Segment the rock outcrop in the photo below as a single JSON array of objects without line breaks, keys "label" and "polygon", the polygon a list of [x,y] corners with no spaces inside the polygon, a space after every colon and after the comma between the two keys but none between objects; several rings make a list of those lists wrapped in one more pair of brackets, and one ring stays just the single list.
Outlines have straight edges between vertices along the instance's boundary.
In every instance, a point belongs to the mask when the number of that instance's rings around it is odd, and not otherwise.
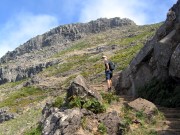
[{"label": "rock outcrop", "polygon": [[151,102],[145,99],[139,98],[133,101],[128,103],[129,106],[137,111],[144,111],[142,112],[148,115],[152,115],[157,111],[157,107]]},{"label": "rock outcrop", "polygon": [[10,65],[0,67],[0,84],[2,84],[8,82],[12,82],[19,81],[26,78],[31,77],[37,74],[42,71],[46,68],[59,63],[59,60],[53,60],[55,61],[50,61],[42,63],[33,64],[29,65],[14,65],[8,66]]},{"label": "rock outcrop", "polygon": [[[92,134],[96,134],[100,131],[98,131],[98,126],[103,123],[106,128],[109,135],[121,135],[122,133],[120,127],[121,123],[120,125],[121,120],[118,113],[115,111],[110,112],[106,113],[94,113],[88,109],[86,107],[86,109],[82,107],[77,108],[75,107],[70,109],[68,104],[71,102],[70,97],[75,96],[80,97],[85,100],[95,98],[100,101],[102,100],[100,95],[91,89],[90,88],[87,83],[85,79],[80,75],[78,75],[74,80],[71,85],[70,88],[67,92],[67,99],[65,104],[64,102],[64,106],[60,107],[61,108],[52,107],[52,104],[48,103],[45,104],[47,105],[43,108],[41,122],[40,122],[42,129],[42,134],[45,135],[78,135],[78,131],[81,127],[84,132],[89,132]],[[86,134],[90,134],[88,133],[83,133],[83,135]],[[92,107],[95,106],[94,104]]]},{"label": "rock outcrop", "polygon": [[116,111],[112,111],[114,112],[105,113],[107,114],[103,114],[101,115],[100,113],[99,119],[102,124],[103,122],[106,127],[107,129],[107,134],[110,135],[121,135],[122,133],[120,129],[119,130],[121,120]]},{"label": "rock outcrop", "polygon": [[43,117],[41,122],[43,126],[42,133],[44,135],[71,135],[75,133],[80,126],[81,122],[81,119],[83,115],[80,109],[79,108],[69,109],[62,111],[57,108],[49,108],[49,110],[46,106],[46,109],[43,110]]},{"label": "rock outcrop", "polygon": [[141,88],[148,83],[154,78],[158,79],[159,80],[165,80],[172,79],[174,80],[176,85],[179,85],[180,79],[180,60],[179,56],[180,52],[180,18],[180,0],[178,0],[177,4],[175,4],[167,14],[167,18],[163,25],[158,29],[155,35],[152,40],[147,42],[137,55],[131,62],[129,66],[123,71],[119,74],[119,78],[117,79],[118,83],[117,82],[115,87],[118,94],[127,94],[135,96],[137,95],[137,89]]},{"label": "rock outcrop", "polygon": [[15,118],[14,114],[8,113],[8,108],[3,107],[5,108],[0,108],[0,123],[4,123],[2,122],[7,121]]},{"label": "rock outcrop", "polygon": [[74,96],[78,96],[85,99],[86,98],[91,97],[96,98],[100,103],[102,100],[101,94],[100,96],[95,90],[94,90],[90,87],[85,79],[82,75],[78,75],[73,81],[67,92],[67,99],[69,99]]}]

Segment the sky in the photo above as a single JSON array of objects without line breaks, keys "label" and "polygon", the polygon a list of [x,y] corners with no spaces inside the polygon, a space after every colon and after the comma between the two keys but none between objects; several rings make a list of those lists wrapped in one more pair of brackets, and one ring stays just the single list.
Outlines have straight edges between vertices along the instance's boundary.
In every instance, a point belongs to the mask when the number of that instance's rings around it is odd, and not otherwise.
[{"label": "sky", "polygon": [[95,19],[100,18],[111,18],[115,17],[128,18],[132,20],[139,25],[151,24],[161,22],[165,20],[167,11],[170,7],[178,1],[176,0],[1,0],[0,3],[0,57],[2,57],[7,51],[11,51],[28,40],[36,36],[44,33],[57,26],[71,23],[84,22],[88,22]]}]

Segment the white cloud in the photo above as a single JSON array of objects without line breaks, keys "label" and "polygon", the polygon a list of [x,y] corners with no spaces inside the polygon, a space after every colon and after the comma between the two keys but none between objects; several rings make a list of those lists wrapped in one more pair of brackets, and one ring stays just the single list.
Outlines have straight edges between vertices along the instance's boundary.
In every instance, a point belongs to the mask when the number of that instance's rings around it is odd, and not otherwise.
[{"label": "white cloud", "polygon": [[89,2],[84,2],[84,7],[82,10],[80,17],[80,21],[86,22],[92,20],[102,17],[106,17],[109,18],[115,17],[128,18],[134,21],[138,24],[140,25],[150,23],[157,22],[157,20],[164,19],[165,17],[165,13],[167,12],[167,8],[171,8],[169,7],[173,5],[169,5],[167,4],[174,2],[174,4],[176,0],[171,0],[171,2],[166,1],[152,0],[151,1],[145,0],[99,0],[89,0]]},{"label": "white cloud", "polygon": [[43,33],[58,25],[58,22],[56,18],[52,16],[46,15],[34,15],[30,13],[20,13],[20,14],[9,20],[0,31],[0,57],[6,53],[7,51],[11,51],[21,44],[25,43],[28,40],[33,37]]}]

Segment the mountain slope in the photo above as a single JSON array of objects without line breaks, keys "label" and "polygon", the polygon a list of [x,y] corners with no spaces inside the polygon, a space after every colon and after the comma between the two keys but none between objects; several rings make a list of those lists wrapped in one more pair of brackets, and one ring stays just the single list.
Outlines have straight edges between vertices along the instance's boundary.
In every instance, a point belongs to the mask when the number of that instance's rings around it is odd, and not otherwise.
[{"label": "mountain slope", "polygon": [[[142,26],[133,25],[121,26],[113,28],[109,28],[100,32],[90,33],[78,40],[67,43],[68,47],[64,49],[57,53],[55,50],[55,52],[50,49],[52,47],[46,47],[41,50],[38,50],[23,54],[19,57],[13,60],[9,60],[7,55],[2,58],[3,60],[6,56],[6,62],[1,62],[1,68],[0,72],[1,76],[1,83],[4,83],[0,87],[0,95],[1,99],[0,107],[9,107],[8,112],[15,113],[16,119],[5,122],[0,125],[0,130],[5,134],[20,134],[38,122],[38,116],[40,116],[40,112],[39,108],[42,108],[47,101],[52,101],[56,96],[60,95],[64,96],[65,91],[68,86],[70,81],[78,74],[80,73],[87,79],[92,83],[101,83],[104,79],[104,69],[103,64],[101,58],[103,54],[108,55],[116,64],[116,68],[115,73],[127,67],[129,63],[136,54],[143,46],[143,44],[149,40],[154,34],[156,30],[161,24]],[[18,82],[5,83],[5,82],[10,81],[18,81]],[[11,130],[12,126],[17,128]],[[37,117],[33,117],[35,113]],[[21,79],[26,78],[25,81]],[[46,51],[52,54],[46,53]],[[3,80],[4,77],[7,80]]]},{"label": "mountain slope", "polygon": [[95,21],[92,21],[88,23],[85,23],[71,24],[57,27],[44,34],[31,39],[13,51],[8,53],[0,59],[0,66],[1,64],[0,73],[0,84],[2,84],[6,82],[12,82],[21,80],[34,75],[38,73],[49,66],[59,63],[59,61],[55,59],[48,59],[56,53],[60,52],[65,49],[71,46],[74,42],[87,36],[93,34],[102,32],[113,28],[125,26],[135,26],[134,22],[128,19],[113,18],[111,19],[102,18]]}]

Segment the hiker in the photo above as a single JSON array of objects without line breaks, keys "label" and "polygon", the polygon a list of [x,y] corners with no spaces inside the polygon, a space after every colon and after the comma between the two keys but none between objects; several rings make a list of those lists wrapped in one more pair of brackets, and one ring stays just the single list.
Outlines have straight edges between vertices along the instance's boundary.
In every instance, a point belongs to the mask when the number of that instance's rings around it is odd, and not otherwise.
[{"label": "hiker", "polygon": [[111,77],[112,79],[114,67],[112,66],[115,66],[111,64],[114,64],[112,62],[108,60],[107,56],[102,56],[103,61],[104,59],[105,69],[105,74],[108,88],[108,91],[111,91],[112,86],[112,82]]}]

